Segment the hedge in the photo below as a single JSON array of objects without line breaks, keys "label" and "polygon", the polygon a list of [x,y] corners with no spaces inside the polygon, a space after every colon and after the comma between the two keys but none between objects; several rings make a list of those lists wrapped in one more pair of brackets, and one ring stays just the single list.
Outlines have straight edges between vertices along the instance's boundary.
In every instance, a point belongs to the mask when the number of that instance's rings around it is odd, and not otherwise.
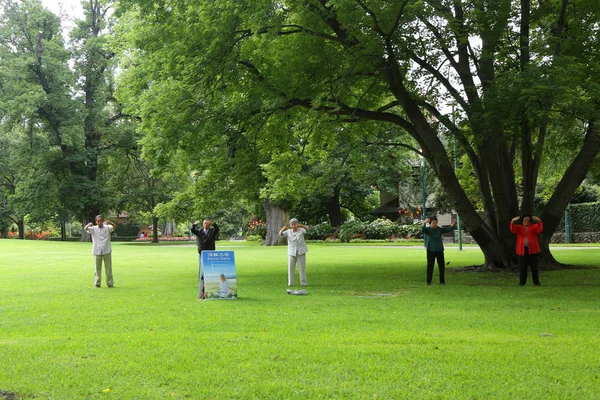
[{"label": "hedge", "polygon": [[421,223],[417,223],[408,225],[401,225],[395,222],[382,218],[371,222],[355,221],[346,222],[336,229],[327,223],[318,224],[309,228],[306,238],[310,240],[333,240],[338,239],[342,242],[349,242],[354,239],[380,239],[393,239],[422,238]]},{"label": "hedge", "polygon": [[[575,233],[588,232],[600,232],[600,202],[593,203],[583,203],[570,205],[569,209],[571,225],[571,232]],[[565,227],[564,214],[559,226],[556,231],[564,231]]]}]

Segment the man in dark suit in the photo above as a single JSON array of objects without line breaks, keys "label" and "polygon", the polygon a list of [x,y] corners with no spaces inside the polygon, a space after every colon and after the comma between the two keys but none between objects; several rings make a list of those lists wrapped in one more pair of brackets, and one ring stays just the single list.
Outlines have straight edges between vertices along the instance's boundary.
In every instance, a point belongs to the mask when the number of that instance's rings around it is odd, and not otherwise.
[{"label": "man in dark suit", "polygon": [[207,219],[204,219],[203,224],[203,229],[198,229],[197,226],[200,222],[199,220],[193,223],[191,230],[192,233],[197,236],[197,245],[199,254],[205,250],[215,250],[215,241],[218,237],[219,232],[219,228],[217,224]]},{"label": "man in dark suit", "polygon": [[200,222],[199,220],[194,222],[191,228],[191,232],[196,235],[196,239],[199,256],[199,270],[201,290],[201,297],[205,299],[204,282],[204,277],[201,262],[201,255],[202,251],[215,250],[215,241],[218,237],[219,233],[219,228],[217,224],[208,219],[204,219],[202,229],[197,228]]}]

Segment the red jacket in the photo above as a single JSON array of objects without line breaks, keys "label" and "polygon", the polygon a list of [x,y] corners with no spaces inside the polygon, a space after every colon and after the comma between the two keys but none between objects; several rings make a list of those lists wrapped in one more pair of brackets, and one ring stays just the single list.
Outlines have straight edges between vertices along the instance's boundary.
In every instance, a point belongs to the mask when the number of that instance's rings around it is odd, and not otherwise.
[{"label": "red jacket", "polygon": [[511,222],[510,227],[511,232],[517,235],[516,254],[522,256],[524,255],[524,248],[525,236],[528,240],[528,254],[535,254],[541,252],[539,245],[537,237],[543,230],[543,225],[540,219],[537,223],[529,225],[528,229],[526,234],[525,226],[515,224]]}]

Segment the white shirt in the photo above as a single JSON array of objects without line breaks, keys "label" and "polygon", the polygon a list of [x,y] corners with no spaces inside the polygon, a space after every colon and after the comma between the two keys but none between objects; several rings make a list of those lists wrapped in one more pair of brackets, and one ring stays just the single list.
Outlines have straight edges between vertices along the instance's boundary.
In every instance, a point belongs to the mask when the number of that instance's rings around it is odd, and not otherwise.
[{"label": "white shirt", "polygon": [[228,293],[229,291],[229,284],[228,280],[224,280],[226,281],[221,281],[219,282],[220,292],[224,293]]},{"label": "white shirt", "polygon": [[282,236],[288,237],[288,255],[293,256],[299,256],[304,254],[308,251],[304,236],[306,234],[306,230],[302,228],[298,228],[295,233],[291,228],[282,233]]},{"label": "white shirt", "polygon": [[91,236],[93,244],[92,251],[93,255],[102,255],[112,253],[110,238],[113,229],[112,225],[104,224],[101,229],[97,226],[92,226],[85,229]]}]

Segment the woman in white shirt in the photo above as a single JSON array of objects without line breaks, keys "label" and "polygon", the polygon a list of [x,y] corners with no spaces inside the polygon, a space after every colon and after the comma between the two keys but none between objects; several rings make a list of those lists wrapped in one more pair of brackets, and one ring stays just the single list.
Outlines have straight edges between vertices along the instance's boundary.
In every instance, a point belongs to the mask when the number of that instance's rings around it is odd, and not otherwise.
[{"label": "woman in white shirt", "polygon": [[219,290],[219,295],[224,298],[228,297],[229,293],[229,282],[223,273],[220,275]]},{"label": "woman in white shirt", "polygon": [[308,251],[304,237],[308,229],[307,225],[299,224],[297,218],[292,218],[290,221],[290,228],[283,226],[279,232],[280,237],[287,237],[288,245],[288,285],[290,286],[294,285],[295,273],[295,265],[298,264],[298,267],[301,286],[307,286],[306,271],[306,253]]}]

